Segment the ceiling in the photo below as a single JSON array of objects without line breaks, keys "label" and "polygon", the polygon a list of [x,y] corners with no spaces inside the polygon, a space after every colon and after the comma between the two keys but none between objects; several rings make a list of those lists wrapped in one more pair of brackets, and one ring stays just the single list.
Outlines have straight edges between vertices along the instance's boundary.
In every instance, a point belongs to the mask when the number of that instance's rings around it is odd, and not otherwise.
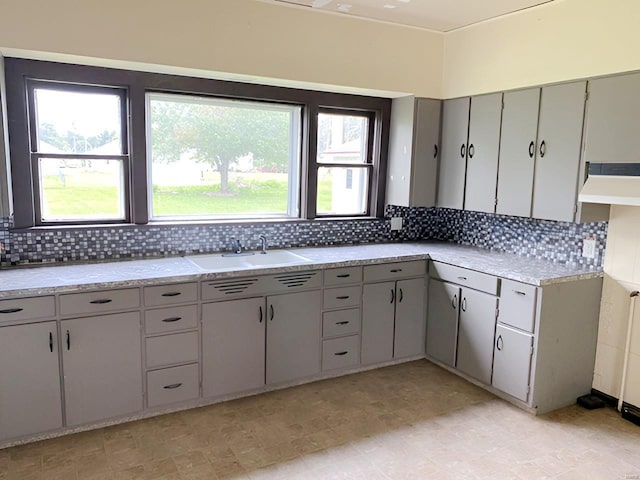
[{"label": "ceiling", "polygon": [[469,25],[549,2],[554,0],[338,0],[261,0],[270,3],[307,7],[315,10],[377,20],[443,32],[451,31]]}]

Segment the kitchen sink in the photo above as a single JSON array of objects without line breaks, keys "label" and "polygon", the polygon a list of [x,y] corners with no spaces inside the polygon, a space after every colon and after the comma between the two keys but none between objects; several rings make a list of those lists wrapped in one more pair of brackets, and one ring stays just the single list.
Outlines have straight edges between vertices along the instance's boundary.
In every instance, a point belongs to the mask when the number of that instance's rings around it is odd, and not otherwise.
[{"label": "kitchen sink", "polygon": [[248,269],[258,267],[299,265],[311,262],[311,260],[305,257],[286,250],[273,250],[263,254],[250,252],[241,254],[227,254],[224,256],[220,254],[186,256],[185,258],[199,268],[206,271],[240,269]]}]

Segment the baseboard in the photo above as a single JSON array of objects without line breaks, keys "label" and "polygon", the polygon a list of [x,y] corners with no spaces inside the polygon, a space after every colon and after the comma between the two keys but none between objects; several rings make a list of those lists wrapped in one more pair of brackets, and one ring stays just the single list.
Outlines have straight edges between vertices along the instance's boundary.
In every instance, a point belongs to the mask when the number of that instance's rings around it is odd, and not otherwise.
[{"label": "baseboard", "polygon": [[592,395],[596,396],[605,402],[606,405],[612,407],[617,408],[618,402],[618,398],[616,398],[598,390],[592,388],[591,393]]}]

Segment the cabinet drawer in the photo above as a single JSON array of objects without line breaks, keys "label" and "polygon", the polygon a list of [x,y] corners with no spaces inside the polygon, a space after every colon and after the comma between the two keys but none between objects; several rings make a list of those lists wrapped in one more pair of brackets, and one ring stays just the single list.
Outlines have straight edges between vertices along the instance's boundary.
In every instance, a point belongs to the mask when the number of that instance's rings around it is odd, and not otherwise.
[{"label": "cabinet drawer", "polygon": [[415,261],[401,262],[364,266],[364,282],[370,282],[382,280],[392,280],[398,278],[412,277],[416,276],[425,275],[426,271],[426,263],[422,260]]},{"label": "cabinet drawer", "polygon": [[347,267],[343,268],[328,269],[324,273],[324,286],[333,286],[356,283],[360,283],[362,280],[362,267]]},{"label": "cabinet drawer", "polygon": [[146,364],[147,368],[151,368],[181,363],[194,362],[198,361],[199,356],[198,351],[198,332],[189,332],[150,338],[146,338]]},{"label": "cabinet drawer", "polygon": [[486,274],[456,266],[438,262],[431,262],[430,267],[430,277],[461,285],[462,285],[494,295],[498,294],[498,278],[491,275]]},{"label": "cabinet drawer", "polygon": [[157,306],[173,304],[193,302],[197,300],[197,282],[189,283],[166,285],[147,287],[144,288],[144,302],[146,306]]},{"label": "cabinet drawer", "polygon": [[360,332],[360,311],[359,307],[354,309],[340,310],[323,313],[323,337],[332,337],[352,334],[356,334]]},{"label": "cabinet drawer", "polygon": [[91,292],[60,295],[60,311],[61,315],[87,314],[125,309],[136,308],[140,307],[140,296],[139,289],[135,288],[123,289],[95,292]]},{"label": "cabinet drawer", "polygon": [[199,397],[199,377],[198,364],[187,365],[148,372],[147,373],[148,408],[195,399]]},{"label": "cabinet drawer", "polygon": [[53,296],[45,296],[43,297],[21,298],[22,299],[4,300],[0,301],[0,322],[26,320],[51,317],[55,316],[55,301]]},{"label": "cabinet drawer", "polygon": [[197,327],[197,305],[188,305],[190,306],[172,307],[145,311],[145,332],[148,334],[162,333],[166,332],[189,329]]},{"label": "cabinet drawer", "polygon": [[322,356],[322,370],[325,371],[355,366],[360,363],[360,335],[352,335],[354,336],[344,337],[323,341]]},{"label": "cabinet drawer", "polygon": [[361,301],[362,291],[361,286],[357,286],[333,288],[324,290],[323,304],[323,308],[328,309],[359,306]]},{"label": "cabinet drawer", "polygon": [[533,333],[534,329],[537,292],[537,287],[510,280],[503,280],[501,288],[499,310],[499,321],[504,324],[509,325],[522,330]]}]

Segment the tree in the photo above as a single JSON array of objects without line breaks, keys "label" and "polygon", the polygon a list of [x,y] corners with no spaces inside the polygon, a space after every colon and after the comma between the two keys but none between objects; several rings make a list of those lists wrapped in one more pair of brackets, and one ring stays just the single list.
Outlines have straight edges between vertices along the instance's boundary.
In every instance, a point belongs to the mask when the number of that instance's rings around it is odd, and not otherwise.
[{"label": "tree", "polygon": [[221,180],[220,189],[222,193],[229,193],[229,167],[241,157],[252,154],[256,166],[285,171],[288,164],[289,154],[291,112],[262,108],[257,104],[249,106],[245,104],[232,105],[226,104],[214,104],[209,102],[193,103],[183,101],[151,100],[152,153],[154,161],[174,162],[180,159],[181,155],[187,153],[200,162],[209,164],[219,171]]}]

